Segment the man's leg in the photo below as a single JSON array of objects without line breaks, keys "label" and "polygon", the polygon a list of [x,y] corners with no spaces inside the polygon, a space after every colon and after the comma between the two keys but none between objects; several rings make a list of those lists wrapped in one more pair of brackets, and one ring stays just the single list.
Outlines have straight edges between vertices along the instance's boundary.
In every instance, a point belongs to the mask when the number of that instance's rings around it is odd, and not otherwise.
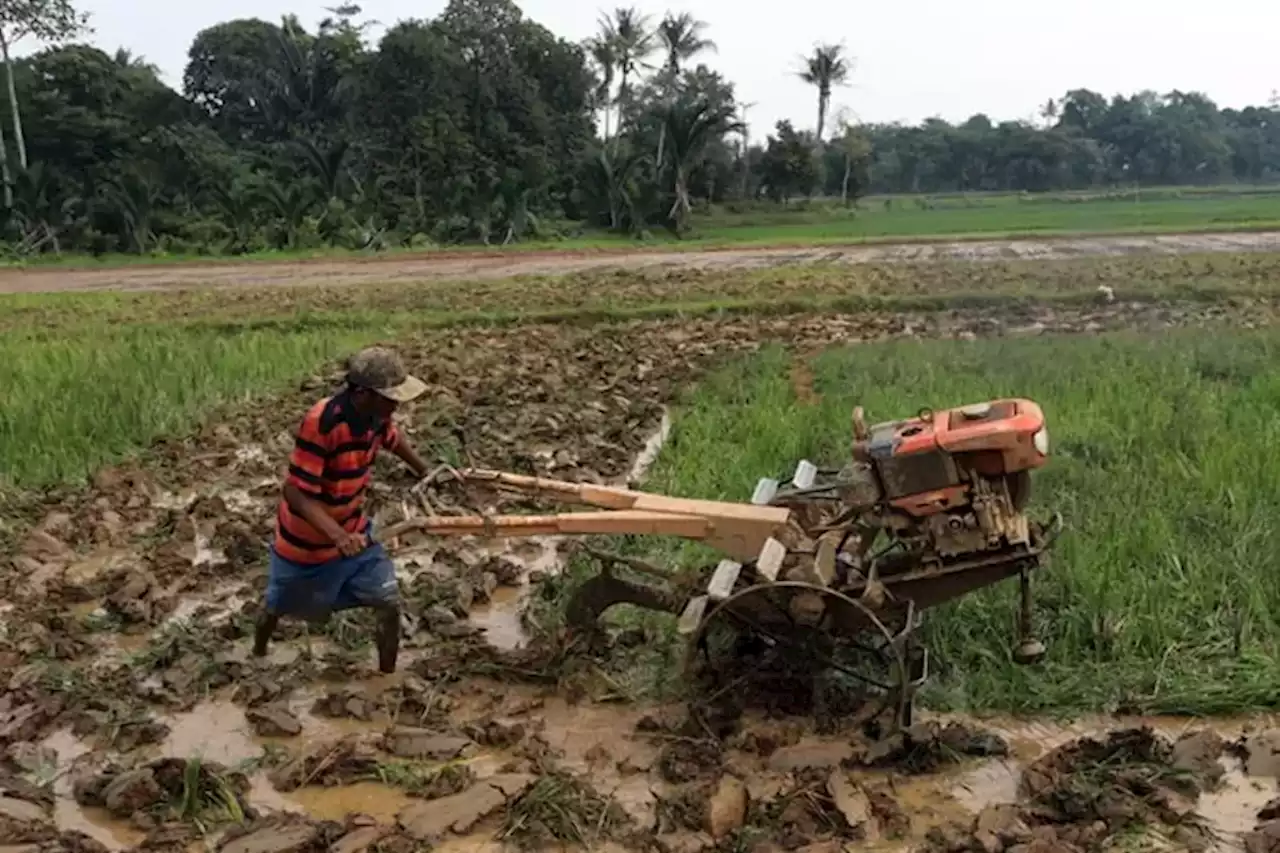
[{"label": "man's leg", "polygon": [[372,544],[359,556],[360,564],[344,586],[340,595],[342,607],[357,606],[370,607],[376,612],[377,620],[375,639],[378,651],[380,672],[392,674],[396,669],[400,636],[400,618],[399,591],[393,563],[380,544]]},{"label": "man's leg", "polygon": [[279,615],[268,608],[264,608],[256,623],[252,653],[253,657],[262,657],[266,655],[270,639],[279,621]]},{"label": "man's leg", "polygon": [[252,654],[256,657],[265,656],[272,635],[282,615],[295,615],[307,617],[321,610],[335,597],[343,579],[342,575],[335,571],[337,563],[303,566],[284,560],[271,549],[270,554],[268,582],[263,611],[256,623]]},{"label": "man's leg", "polygon": [[397,664],[400,635],[400,613],[398,603],[377,606],[378,622],[376,638],[379,660],[379,670],[383,673],[395,673]]}]

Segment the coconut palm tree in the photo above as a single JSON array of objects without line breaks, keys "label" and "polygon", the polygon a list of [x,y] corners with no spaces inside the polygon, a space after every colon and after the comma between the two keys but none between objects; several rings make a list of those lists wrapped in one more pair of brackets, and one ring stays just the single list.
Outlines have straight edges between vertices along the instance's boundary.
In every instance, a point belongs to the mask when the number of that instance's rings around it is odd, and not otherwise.
[{"label": "coconut palm tree", "polygon": [[612,16],[601,18],[601,38],[611,45],[616,70],[619,77],[618,103],[623,106],[629,101],[631,83],[640,72],[650,67],[648,61],[656,47],[653,31],[650,27],[648,16],[641,15],[634,7],[616,8]]},{"label": "coconut palm tree", "polygon": [[669,142],[668,156],[675,173],[675,200],[669,215],[677,233],[682,235],[687,228],[691,207],[688,189],[688,175],[710,142],[726,134],[741,131],[741,126],[735,117],[735,107],[727,104],[716,105],[704,98],[692,103],[675,102],[664,110],[664,124]]},{"label": "coconut palm tree", "polygon": [[[674,98],[674,90],[678,85],[681,64],[704,51],[716,51],[717,47],[713,41],[702,36],[708,24],[695,18],[688,12],[677,15],[667,14],[657,28],[657,36],[666,54],[664,69],[669,76]],[[666,128],[664,123],[660,128],[657,156],[657,162],[660,167],[663,162]]]},{"label": "coconut palm tree", "polygon": [[844,44],[821,44],[816,47],[811,55],[803,59],[804,67],[798,72],[798,76],[807,83],[816,87],[819,93],[818,117],[815,140],[817,144],[821,144],[833,87],[846,85],[852,72],[852,59],[844,55]]},{"label": "coconut palm tree", "polygon": [[606,141],[610,138],[610,114],[613,101],[613,86],[617,65],[613,45],[607,38],[599,36],[587,39],[585,46],[587,53],[591,60],[597,79],[596,86],[592,93],[592,99],[597,110],[601,111],[603,120],[603,136]]},{"label": "coconut palm tree", "polygon": [[678,15],[667,14],[657,27],[657,36],[666,55],[664,66],[674,76],[678,76],[682,63],[705,51],[716,51],[717,47],[714,41],[703,37],[707,24],[694,18],[692,14],[685,12]]}]

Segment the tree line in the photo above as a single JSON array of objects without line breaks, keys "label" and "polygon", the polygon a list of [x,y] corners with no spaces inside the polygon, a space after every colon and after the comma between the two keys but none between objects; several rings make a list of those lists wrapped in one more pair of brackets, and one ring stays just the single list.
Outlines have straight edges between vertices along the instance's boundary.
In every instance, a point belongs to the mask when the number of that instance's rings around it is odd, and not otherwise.
[{"label": "tree line", "polygon": [[[326,246],[372,249],[403,245],[554,239],[590,227],[637,235],[660,229],[687,234],[695,211],[709,204],[748,205],[827,195],[853,203],[863,194],[1009,190],[1036,191],[1128,184],[1266,182],[1280,176],[1280,112],[1275,105],[1223,110],[1198,92],[1106,97],[1081,89],[1046,104],[1040,122],[994,121],[980,114],[957,126],[934,118],[919,125],[861,124],[830,112],[833,93],[850,81],[854,65],[843,44],[819,44],[791,70],[814,88],[816,121],[812,131],[781,120],[762,141],[752,139],[734,85],[706,63],[717,48],[704,23],[685,13],[652,20],[626,7],[601,16],[598,35],[578,45],[526,18],[512,0],[452,0],[436,19],[396,22],[374,45],[357,5],[337,6],[311,31],[292,15],[278,23],[236,19],[200,31],[191,45],[180,93],[163,84],[155,67],[122,50],[111,54],[87,43],[89,21],[66,0],[6,0],[0,7],[1,100],[0,179],[3,190],[3,243],[11,254],[124,252],[229,253]],[[50,45],[27,58],[10,59],[10,47],[26,37]]]}]

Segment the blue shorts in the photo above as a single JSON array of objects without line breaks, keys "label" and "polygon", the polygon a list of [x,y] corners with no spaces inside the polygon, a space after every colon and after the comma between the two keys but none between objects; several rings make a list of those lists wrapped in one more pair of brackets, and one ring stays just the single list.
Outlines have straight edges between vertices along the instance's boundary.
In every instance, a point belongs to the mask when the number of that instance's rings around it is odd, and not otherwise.
[{"label": "blue shorts", "polygon": [[[266,607],[270,612],[315,620],[324,620],[330,613],[360,607],[392,605],[398,603],[399,594],[394,565],[381,544],[372,542],[360,554],[311,565],[291,562],[279,556],[274,548],[270,549],[268,584],[266,594]],[[372,523],[365,530],[367,536],[372,536]]]}]

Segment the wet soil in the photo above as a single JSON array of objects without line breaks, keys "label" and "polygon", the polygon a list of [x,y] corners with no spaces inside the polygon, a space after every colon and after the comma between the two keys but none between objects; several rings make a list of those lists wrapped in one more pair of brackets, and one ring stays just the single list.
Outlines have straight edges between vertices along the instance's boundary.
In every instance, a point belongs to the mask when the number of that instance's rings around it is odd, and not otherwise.
[{"label": "wet soil", "polygon": [[189,287],[234,287],[274,285],[383,283],[451,279],[482,280],[526,275],[551,276],[595,270],[668,268],[749,269],[780,265],[885,263],[894,261],[1052,259],[1117,255],[1271,251],[1280,250],[1280,232],[1000,240],[948,241],[807,248],[732,248],[692,251],[575,251],[402,254],[338,260],[322,259],[282,262],[152,264],[118,268],[0,269],[0,293],[94,290],[150,290]]},{"label": "wet soil", "polygon": [[[1181,720],[1086,720],[1073,727],[1011,721],[929,720],[899,739],[876,743],[836,725],[818,734],[809,719],[742,717],[715,736],[687,725],[682,709],[622,703],[592,661],[520,618],[529,591],[561,567],[568,544],[550,537],[507,544],[403,538],[394,549],[406,600],[401,672],[375,674],[368,618],[356,612],[313,626],[285,624],[267,659],[248,656],[248,632],[265,586],[265,552],[294,417],[335,384],[336,369],[309,378],[274,404],[222,416],[198,434],[162,443],[143,459],[100,472],[90,488],[31,498],[26,519],[10,520],[14,549],[0,558],[0,592],[11,607],[0,636],[0,772],[0,845],[37,844],[33,850],[216,847],[236,851],[404,849],[575,845],[689,851],[733,844],[815,849],[860,842],[886,849],[1011,849],[1043,842],[1094,850],[1141,822],[1167,828],[1183,844],[1258,844],[1257,814],[1275,795],[1280,738],[1266,720],[1215,723],[1223,743],[1203,734],[1187,740]],[[897,315],[849,314],[454,331],[423,337],[401,349],[434,392],[403,415],[403,428],[427,454],[576,481],[622,483],[642,480],[670,425],[664,414],[681,389],[726,358],[778,341],[803,358],[818,346],[906,336],[972,337],[1272,322],[1254,306],[1115,303],[1090,307]],[[442,488],[414,495],[404,472],[382,463],[370,503],[380,528],[428,509],[463,508],[475,498]],[[1147,726],[1152,731],[1113,742],[1110,731]]]}]

